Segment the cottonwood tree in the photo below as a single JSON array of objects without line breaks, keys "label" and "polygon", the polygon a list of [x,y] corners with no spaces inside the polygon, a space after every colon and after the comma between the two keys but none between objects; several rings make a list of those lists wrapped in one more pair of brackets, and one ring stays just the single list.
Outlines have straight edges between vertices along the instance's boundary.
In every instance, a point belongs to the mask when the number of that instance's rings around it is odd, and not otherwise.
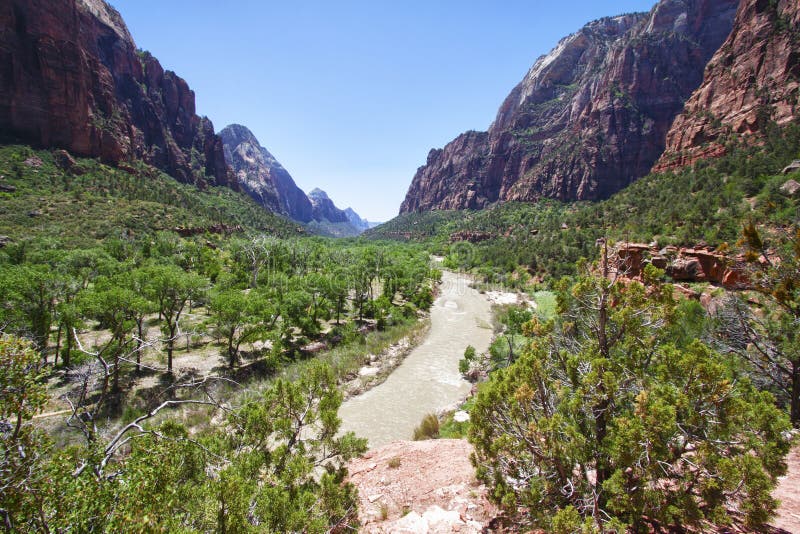
[{"label": "cottonwood tree", "polygon": [[725,359],[695,339],[676,345],[671,338],[671,328],[677,313],[670,286],[659,286],[655,270],[647,268],[648,289],[637,282],[623,284],[613,279],[586,274],[559,286],[559,317],[542,324],[537,318],[524,327],[531,341],[515,364],[492,374],[489,383],[480,390],[473,412],[470,439],[475,446],[474,460],[479,478],[493,487],[492,497],[522,519],[546,530],[568,532],[584,527],[589,530],[643,531],[654,525],[677,525],[729,520],[727,507],[737,505],[750,525],[762,524],[777,505],[769,492],[785,469],[783,458],[790,446],[781,433],[790,425],[773,405],[771,395],[761,392],[731,369]]},{"label": "cottonwood tree", "polygon": [[[111,362],[112,374],[112,392],[119,392],[119,380],[122,363],[122,358],[125,353],[131,352],[130,348],[137,343],[135,339],[130,338],[129,334],[137,327],[137,318],[141,317],[149,307],[148,301],[139,294],[129,289],[112,284],[107,280],[100,280],[93,291],[84,292],[81,301],[81,306],[85,315],[92,317],[99,321],[101,327],[106,328],[110,331],[110,337],[100,350],[105,359]],[[140,361],[137,355],[137,367]],[[137,349],[142,346],[139,342]]]},{"label": "cottonwood tree", "polygon": [[0,273],[0,285],[3,289],[3,315],[17,331],[30,337],[45,357],[48,344],[55,306],[58,298],[60,285],[58,277],[50,267],[43,265],[24,264],[7,266]]},{"label": "cottonwood tree", "polygon": [[146,272],[148,281],[145,289],[147,297],[156,304],[156,308],[164,321],[162,330],[166,337],[167,363],[167,372],[172,373],[173,361],[174,342],[178,332],[179,322],[186,306],[190,301],[201,296],[207,284],[204,278],[194,273],[187,273],[175,265],[156,265],[148,268]]},{"label": "cottonwood tree", "polygon": [[228,361],[229,367],[234,368],[239,358],[239,348],[241,344],[254,341],[268,332],[274,322],[277,315],[267,299],[257,291],[244,292],[230,289],[213,293],[209,301],[209,310],[216,325],[217,332],[226,340]]}]

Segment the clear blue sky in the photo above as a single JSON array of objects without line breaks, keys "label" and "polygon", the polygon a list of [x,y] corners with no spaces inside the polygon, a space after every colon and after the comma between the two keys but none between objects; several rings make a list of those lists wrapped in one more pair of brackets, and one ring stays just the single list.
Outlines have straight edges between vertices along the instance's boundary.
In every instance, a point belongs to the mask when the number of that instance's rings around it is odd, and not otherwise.
[{"label": "clear blue sky", "polygon": [[417,167],[424,165],[429,149],[442,147],[464,130],[486,130],[507,93],[520,81],[537,57],[548,52],[560,39],[595,18],[651,9],[656,0],[570,0],[554,1],[451,0],[339,1],[201,0],[110,0],[123,16],[138,46],[152,52],[164,66],[186,79],[196,94],[198,113],[209,116],[218,131],[234,121],[249,127],[268,150],[284,165],[305,192],[317,187],[324,189],[341,209],[350,206],[369,220],[385,221],[395,216]]}]

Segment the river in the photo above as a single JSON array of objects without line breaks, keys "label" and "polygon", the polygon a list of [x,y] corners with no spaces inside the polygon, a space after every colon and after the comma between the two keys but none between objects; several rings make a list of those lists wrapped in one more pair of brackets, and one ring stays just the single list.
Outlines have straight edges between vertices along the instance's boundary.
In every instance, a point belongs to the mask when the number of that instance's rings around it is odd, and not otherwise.
[{"label": "river", "polygon": [[431,309],[431,326],[425,340],[411,352],[397,369],[380,385],[343,403],[339,411],[342,422],[342,431],[354,431],[357,435],[368,439],[370,448],[375,448],[396,440],[408,440],[425,415],[452,406],[465,398],[472,386],[462,378],[458,370],[458,363],[468,345],[474,346],[479,354],[487,350],[492,339],[490,303],[480,293],[471,287],[466,276],[444,270],[439,295]]}]

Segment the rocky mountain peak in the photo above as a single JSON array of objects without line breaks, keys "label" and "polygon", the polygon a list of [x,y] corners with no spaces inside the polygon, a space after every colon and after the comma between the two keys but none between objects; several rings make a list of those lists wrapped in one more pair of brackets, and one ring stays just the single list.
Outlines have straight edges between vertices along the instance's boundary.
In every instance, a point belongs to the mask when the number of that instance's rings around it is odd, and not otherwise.
[{"label": "rocky mountain peak", "polygon": [[237,124],[231,124],[219,132],[224,148],[225,158],[235,173],[242,188],[254,199],[269,210],[285,215],[297,221],[307,223],[313,219],[312,204],[303,191],[297,186],[289,173],[259,141],[247,127]]},{"label": "rocky mountain peak", "polygon": [[313,188],[308,194],[309,198],[320,201],[331,200],[327,193],[319,188]]},{"label": "rocky mountain peak", "polygon": [[96,157],[113,164],[131,160],[143,160],[182,181],[202,186],[210,184],[238,187],[225,162],[221,140],[215,135],[212,122],[195,114],[195,95],[186,82],[171,71],[165,71],[154,57],[138,50],[119,13],[103,0],[55,0],[44,2],[10,0],[0,4],[0,55],[5,65],[4,74],[0,79],[0,131],[3,139],[40,146],[64,148],[78,155]]},{"label": "rocky mountain peak", "polygon": [[664,148],[666,132],[692,92],[700,85],[707,62],[731,30],[738,0],[662,0],[648,13],[637,13],[605,18],[590,23],[577,32],[561,40],[550,53],[538,59],[522,81],[506,98],[488,132],[466,132],[440,150],[430,151],[427,163],[417,171],[400,211],[405,212],[438,209],[482,208],[495,201],[532,201],[545,196],[565,200],[588,200],[605,198],[647,173]]},{"label": "rocky mountain peak", "polygon": [[308,195],[313,206],[313,219],[317,221],[326,221],[330,223],[348,223],[349,219],[346,213],[337,207],[327,194],[326,192],[318,188],[313,188]]},{"label": "rocky mountain peak", "polygon": [[112,6],[107,3],[103,0],[79,0],[79,4],[81,5],[101,22],[111,28],[122,40],[132,44],[136,44],[119,12]]}]

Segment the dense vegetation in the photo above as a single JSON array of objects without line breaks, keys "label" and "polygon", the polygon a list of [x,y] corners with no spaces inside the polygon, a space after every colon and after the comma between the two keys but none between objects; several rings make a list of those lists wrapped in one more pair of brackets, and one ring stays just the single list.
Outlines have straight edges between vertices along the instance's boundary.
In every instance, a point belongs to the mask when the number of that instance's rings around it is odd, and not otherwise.
[{"label": "dense vegetation", "polygon": [[[0,442],[1,514],[6,527],[15,531],[91,530],[288,531],[322,532],[355,524],[355,492],[344,481],[346,460],[364,450],[365,443],[351,435],[338,436],[339,382],[361,364],[362,353],[381,345],[383,331],[407,332],[432,302],[437,271],[430,269],[428,253],[418,246],[294,237],[301,229],[228,190],[197,191],[143,166],[120,171],[89,160],[55,164],[61,155],[22,147],[0,147],[0,182],[4,187],[0,231],[5,235],[0,252],[0,369]],[[66,408],[66,425],[51,426],[49,436],[32,423],[35,413]],[[282,371],[297,366],[296,380],[281,377]],[[192,229],[186,238],[174,229]]]},{"label": "dense vegetation", "polygon": [[[300,235],[306,230],[260,209],[250,199],[225,189],[198,191],[140,164],[116,170],[91,160],[65,161],[63,154],[14,146],[0,147],[0,516],[8,530],[339,531],[356,525],[356,491],[345,482],[345,461],[363,451],[366,443],[352,435],[338,435],[339,382],[361,366],[360,353],[406,333],[432,303],[439,272],[429,266],[429,253],[444,254],[444,267],[474,271],[484,280],[528,292],[537,308],[498,308],[494,340],[487,355],[468,349],[459,369],[472,380],[488,379],[468,406],[473,421],[441,424],[429,415],[416,431],[419,438],[470,433],[479,475],[516,522],[559,532],[729,523],[734,507],[751,526],[761,525],[776,506],[769,493],[783,470],[790,425],[800,426],[800,355],[796,333],[800,312],[798,201],[778,189],[789,178],[777,172],[800,153],[800,128],[771,129],[763,147],[729,146],[727,157],[677,173],[647,177],[603,203],[503,204],[481,212],[438,212],[401,216],[370,234],[405,241],[333,240]],[[579,258],[595,258],[603,237],[681,245],[702,241],[742,252],[753,287],[748,292],[716,295],[711,313],[695,302],[676,300],[662,273],[649,267],[641,283],[616,280]],[[36,413],[65,408],[66,425],[33,424]]]},{"label": "dense vegetation", "polygon": [[516,521],[557,532],[646,531],[650,528],[731,523],[731,509],[742,511],[746,524],[757,527],[767,520],[776,504],[769,494],[785,467],[783,459],[788,450],[788,417],[775,406],[773,396],[760,390],[747,378],[742,360],[721,355],[692,334],[698,332],[696,303],[674,301],[672,287],[659,282],[660,273],[649,269],[644,285],[595,275],[597,266],[572,280],[564,279],[558,286],[558,316],[545,322],[535,318],[522,326],[529,343],[518,360],[495,372],[479,393],[472,412],[470,438],[476,448],[474,460],[480,478],[492,487],[492,497],[509,511]]},{"label": "dense vegetation", "polygon": [[[2,376],[4,430],[2,435],[3,477],[8,483],[1,504],[6,522],[22,532],[82,525],[81,530],[154,529],[235,530],[262,525],[272,531],[303,530],[323,532],[354,521],[354,492],[344,481],[343,462],[365,447],[352,436],[337,437],[338,379],[348,370],[308,365],[295,383],[280,378],[258,398],[225,395],[227,379],[271,378],[285,365],[310,358],[320,348],[362,343],[370,329],[382,330],[417,321],[417,311],[429,308],[433,298],[428,254],[416,247],[332,242],[321,239],[286,240],[262,235],[209,241],[211,236],[184,240],[173,233],[157,232],[142,240],[113,240],[92,248],[70,249],[53,239],[9,243],[0,254],[0,316],[5,334],[2,367],[13,374]],[[59,440],[75,444],[64,450],[53,447],[52,440],[33,429],[29,419],[48,404],[41,380],[46,377],[63,392],[58,406],[69,405],[67,428],[61,428]],[[158,415],[186,404],[214,406],[199,431]],[[173,361],[184,353],[209,360],[207,372],[175,367]],[[140,385],[150,377],[159,378],[154,388]],[[222,418],[214,426],[207,423],[212,417]],[[209,375],[229,378],[211,381]]]}]

